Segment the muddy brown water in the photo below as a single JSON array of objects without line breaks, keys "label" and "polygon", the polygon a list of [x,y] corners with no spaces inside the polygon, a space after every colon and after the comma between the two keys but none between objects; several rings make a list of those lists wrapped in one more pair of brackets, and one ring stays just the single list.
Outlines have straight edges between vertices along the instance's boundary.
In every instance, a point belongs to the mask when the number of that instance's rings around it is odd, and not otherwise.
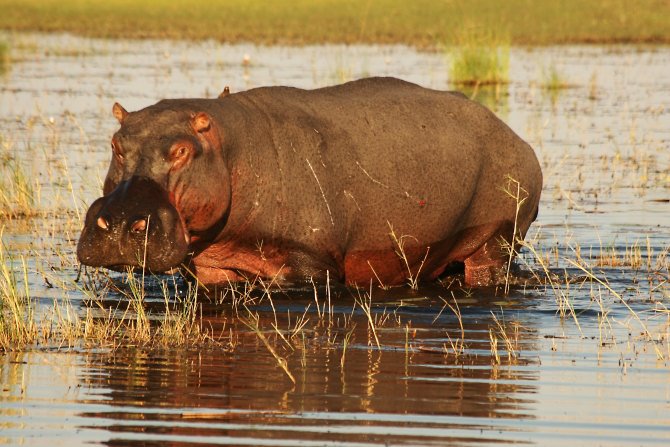
[{"label": "muddy brown water", "polygon": [[[0,443],[36,445],[164,445],[209,444],[289,446],[454,445],[528,444],[543,445],[670,445],[670,289],[668,271],[670,229],[670,48],[584,47],[513,48],[510,53],[510,85],[476,94],[535,147],[546,177],[539,217],[527,236],[542,261],[526,248],[519,263],[526,274],[535,270],[542,282],[513,288],[507,296],[499,290],[464,290],[453,284],[435,284],[419,289],[372,290],[371,325],[359,301],[370,298],[366,293],[334,288],[329,312],[323,287],[315,294],[309,289],[279,291],[249,304],[268,343],[285,362],[296,383],[291,382],[260,336],[240,322],[230,298],[217,305],[204,299],[198,315],[204,325],[223,334],[222,343],[183,348],[43,343],[38,346],[0,354]],[[442,53],[421,53],[403,46],[321,46],[296,48],[159,41],[106,41],[59,35],[19,34],[3,36],[11,43],[13,62],[0,79],[0,163],[18,162],[33,185],[37,216],[0,221],[3,241],[14,271],[21,271],[20,257],[26,260],[27,286],[39,316],[66,299],[81,316],[92,311],[86,295],[74,286],[77,273],[74,251],[83,211],[98,194],[109,158],[109,139],[116,126],[110,108],[116,99],[131,111],[166,97],[214,96],[228,84],[234,92],[261,85],[281,84],[310,88],[371,75],[393,75],[431,88],[448,89],[448,58]],[[166,316],[160,287],[147,283],[146,308],[154,322]],[[542,85],[553,67],[570,87],[552,93]],[[103,308],[127,305],[125,296],[110,291],[105,297]],[[446,304],[456,299],[463,324]],[[302,315],[307,324],[292,334]],[[548,266],[551,282],[547,281],[542,262]]]}]

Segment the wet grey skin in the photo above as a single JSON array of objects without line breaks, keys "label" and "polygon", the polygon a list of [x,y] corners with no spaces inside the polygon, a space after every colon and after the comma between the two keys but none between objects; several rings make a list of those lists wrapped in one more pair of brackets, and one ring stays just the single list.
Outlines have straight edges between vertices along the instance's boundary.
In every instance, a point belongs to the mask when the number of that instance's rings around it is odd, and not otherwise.
[{"label": "wet grey skin", "polygon": [[[116,103],[112,111],[122,127],[112,137],[113,154],[102,194],[89,210],[78,248],[79,260],[86,265],[116,268],[127,265],[162,272],[184,264],[204,284],[221,284],[259,277],[279,282],[336,280],[352,285],[376,283],[386,286],[406,283],[409,271],[418,280],[433,280],[459,266],[465,270],[465,283],[473,287],[496,284],[509,259],[510,247],[524,236],[537,215],[542,186],[542,172],[533,149],[487,108],[457,93],[427,89],[395,78],[369,78],[311,91],[287,87],[263,87],[237,93],[225,92],[215,99],[168,99],[131,114]],[[523,207],[519,208],[506,189],[522,192]],[[402,257],[398,255],[399,238],[403,240]]]}]

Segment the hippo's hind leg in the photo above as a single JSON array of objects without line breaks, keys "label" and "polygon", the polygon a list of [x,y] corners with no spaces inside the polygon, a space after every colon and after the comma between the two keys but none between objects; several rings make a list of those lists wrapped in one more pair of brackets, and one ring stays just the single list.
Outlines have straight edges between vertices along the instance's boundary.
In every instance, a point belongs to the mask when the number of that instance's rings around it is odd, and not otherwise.
[{"label": "hippo's hind leg", "polygon": [[465,267],[465,283],[469,286],[477,287],[478,286],[488,286],[497,284],[501,282],[505,275],[507,260],[496,253],[500,251],[499,245],[499,241],[488,241],[472,255],[464,261]]},{"label": "hippo's hind leg", "polygon": [[513,231],[513,226],[505,224],[500,227],[488,238],[470,255],[464,260],[465,268],[465,283],[469,286],[488,286],[500,284],[504,282],[510,254],[510,246],[509,241]]}]

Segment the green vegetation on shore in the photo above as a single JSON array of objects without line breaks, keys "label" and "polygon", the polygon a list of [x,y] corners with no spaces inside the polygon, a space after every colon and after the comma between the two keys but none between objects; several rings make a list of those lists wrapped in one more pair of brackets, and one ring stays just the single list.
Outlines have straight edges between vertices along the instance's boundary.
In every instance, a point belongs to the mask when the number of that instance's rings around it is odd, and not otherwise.
[{"label": "green vegetation on shore", "polygon": [[299,0],[291,1],[231,0],[211,0],[207,2],[152,0],[137,2],[129,0],[109,0],[102,2],[79,0],[0,0],[0,29],[22,31],[66,32],[98,37],[212,39],[229,42],[248,41],[262,43],[301,44],[334,42],[341,43],[401,43],[423,47],[457,43],[458,31],[465,26],[479,28],[508,36],[512,45],[539,45],[573,43],[670,43],[670,2],[655,0],[594,0],[585,2],[578,0],[549,1],[511,0],[506,1],[478,0],[440,2],[423,0],[408,2],[393,0]]}]

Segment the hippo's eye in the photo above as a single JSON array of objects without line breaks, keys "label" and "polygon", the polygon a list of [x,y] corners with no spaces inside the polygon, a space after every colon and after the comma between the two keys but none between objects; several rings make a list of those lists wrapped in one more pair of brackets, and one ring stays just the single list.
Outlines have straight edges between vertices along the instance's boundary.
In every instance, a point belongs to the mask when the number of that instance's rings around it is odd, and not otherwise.
[{"label": "hippo's eye", "polygon": [[190,152],[190,148],[186,145],[175,145],[170,151],[169,157],[171,162],[176,166],[180,166],[187,161]]},{"label": "hippo's eye", "polygon": [[120,148],[112,141],[111,144],[111,148],[114,155],[118,160],[122,162],[124,160],[124,156]]}]

